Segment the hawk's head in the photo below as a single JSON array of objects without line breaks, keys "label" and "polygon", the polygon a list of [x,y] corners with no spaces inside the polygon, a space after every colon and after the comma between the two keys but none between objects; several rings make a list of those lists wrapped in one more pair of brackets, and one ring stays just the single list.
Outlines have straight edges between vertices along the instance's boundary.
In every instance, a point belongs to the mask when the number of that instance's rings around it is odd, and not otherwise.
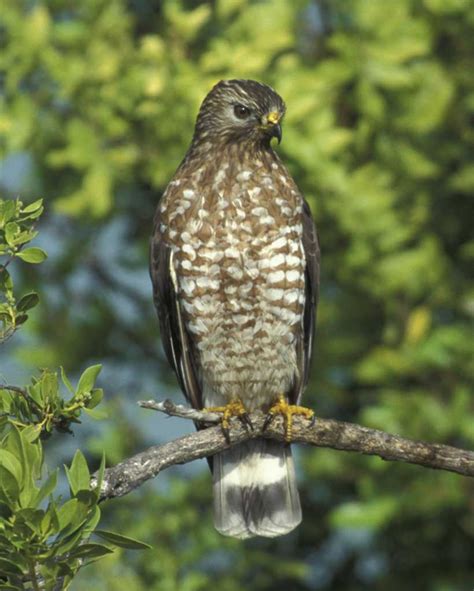
[{"label": "hawk's head", "polygon": [[281,121],[285,112],[285,105],[282,99],[271,87],[252,80],[224,80],[215,85],[203,101],[197,119],[194,138],[194,142],[207,141],[231,141],[269,144],[271,139],[275,137],[280,141],[282,136],[281,127]]}]

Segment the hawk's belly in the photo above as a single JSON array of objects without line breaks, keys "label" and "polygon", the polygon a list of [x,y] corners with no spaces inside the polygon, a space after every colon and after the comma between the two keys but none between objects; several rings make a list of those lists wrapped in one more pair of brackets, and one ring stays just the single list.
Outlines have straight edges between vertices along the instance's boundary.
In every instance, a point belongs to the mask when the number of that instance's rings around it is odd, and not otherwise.
[{"label": "hawk's belly", "polygon": [[250,410],[269,404],[279,395],[288,391],[297,372],[296,359],[297,336],[301,330],[305,294],[304,285],[304,256],[301,240],[301,223],[277,225],[265,208],[253,212],[258,223],[238,219],[238,210],[215,228],[207,227],[207,234],[186,231],[181,235],[182,245],[175,253],[176,276],[185,325],[192,337],[204,384],[205,405],[215,405],[239,396]]}]

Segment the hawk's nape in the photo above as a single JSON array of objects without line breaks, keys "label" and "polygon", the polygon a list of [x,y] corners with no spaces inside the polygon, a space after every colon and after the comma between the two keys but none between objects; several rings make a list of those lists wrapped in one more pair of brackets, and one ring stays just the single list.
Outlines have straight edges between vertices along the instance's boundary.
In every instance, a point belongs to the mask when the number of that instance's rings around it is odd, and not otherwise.
[{"label": "hawk's nape", "polygon": [[[242,406],[250,412],[256,409],[266,411],[298,404],[308,379],[314,330],[319,278],[319,251],[315,227],[307,204],[271,144],[272,137],[280,138],[285,106],[278,94],[268,86],[249,80],[230,80],[217,83],[202,103],[190,148],[162,197],[157,210],[151,248],[151,274],[165,352],[190,403],[196,408]],[[214,519],[217,529],[224,534],[241,538],[260,536],[272,537],[288,533],[301,521],[301,510],[290,447],[278,442],[258,439],[237,445],[213,457]]]}]

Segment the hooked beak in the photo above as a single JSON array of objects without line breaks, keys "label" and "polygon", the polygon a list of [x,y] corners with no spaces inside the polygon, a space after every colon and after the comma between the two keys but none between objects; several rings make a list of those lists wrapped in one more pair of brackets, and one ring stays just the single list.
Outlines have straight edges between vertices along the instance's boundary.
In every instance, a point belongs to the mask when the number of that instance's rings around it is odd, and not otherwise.
[{"label": "hooked beak", "polygon": [[280,123],[275,123],[270,130],[271,134],[271,137],[273,137],[277,138],[279,144],[281,143],[282,135],[282,129]]},{"label": "hooked beak", "polygon": [[282,116],[278,111],[274,111],[269,113],[266,117],[266,124],[265,126],[271,138],[275,137],[278,141],[278,144],[280,144],[282,137],[282,130],[280,122]]}]

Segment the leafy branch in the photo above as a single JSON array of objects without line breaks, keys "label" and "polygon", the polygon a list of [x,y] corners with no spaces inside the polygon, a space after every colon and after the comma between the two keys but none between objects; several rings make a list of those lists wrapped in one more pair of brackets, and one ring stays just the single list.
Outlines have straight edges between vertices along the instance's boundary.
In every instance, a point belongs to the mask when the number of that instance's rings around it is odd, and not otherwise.
[{"label": "leafy branch", "polygon": [[24,247],[36,237],[35,223],[43,212],[43,200],[39,199],[25,207],[20,200],[0,200],[0,343],[9,339],[15,332],[28,318],[27,312],[38,304],[39,300],[37,293],[33,292],[25,293],[18,301],[14,293],[12,278],[7,268],[15,258],[31,264],[37,264],[43,262],[47,257],[46,253],[39,247]]},{"label": "leafy branch", "polygon": [[47,369],[43,370],[38,378],[34,377],[31,384],[24,388],[11,385],[0,385],[0,417],[9,417],[10,421],[21,427],[33,424],[38,427],[42,436],[49,436],[54,429],[65,432],[70,432],[71,423],[80,423],[80,416],[83,411],[94,419],[105,418],[106,413],[95,409],[103,399],[103,389],[93,387],[101,369],[101,365],[95,365],[86,369],[81,376],[76,387],[73,388],[63,369],[60,370],[61,382],[70,394],[70,398],[66,401],[61,391],[58,373]]},{"label": "leafy branch", "polygon": [[[81,451],[77,450],[69,467],[65,466],[70,495],[66,501],[55,493],[58,483],[59,472],[57,468],[43,477],[44,452],[41,439],[56,430],[68,431],[71,423],[78,423],[81,412],[98,416],[94,408],[102,400],[103,391],[94,385],[102,366],[97,365],[85,369],[74,390],[65,374],[61,369],[62,382],[73,395],[66,401],[62,398],[57,374],[46,370],[26,388],[7,386],[0,388],[0,589],[18,590],[31,589],[65,589],[80,568],[113,551],[113,547],[121,546],[135,549],[148,547],[144,544],[118,534],[97,529],[101,514],[98,489],[91,485],[91,477],[87,463]],[[96,481],[101,484],[105,468],[105,459],[103,457]],[[91,536],[100,538],[108,544],[91,541]]]}]

